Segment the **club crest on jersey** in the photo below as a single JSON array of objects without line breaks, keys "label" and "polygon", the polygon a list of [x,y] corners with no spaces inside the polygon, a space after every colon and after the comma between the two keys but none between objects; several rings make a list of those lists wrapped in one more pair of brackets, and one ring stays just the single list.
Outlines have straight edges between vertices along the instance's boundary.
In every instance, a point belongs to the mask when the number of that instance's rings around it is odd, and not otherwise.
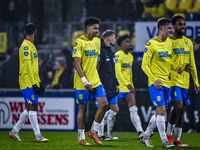
[{"label": "club crest on jersey", "polygon": [[118,58],[120,56],[117,54],[116,53],[115,58]]},{"label": "club crest on jersey", "polygon": [[189,44],[186,40],[185,42],[186,48],[187,46],[188,48]]},{"label": "club crest on jersey", "polygon": [[26,50],[24,53],[24,56],[28,56],[29,54]]},{"label": "club crest on jersey", "polygon": [[24,50],[28,50],[29,48],[30,47],[26,46],[25,45]]},{"label": "club crest on jersey", "polygon": [[95,43],[96,47],[96,49],[99,49],[99,47],[98,43]]},{"label": "club crest on jersey", "polygon": [[77,51],[77,49],[73,49],[73,50],[74,55]]},{"label": "club crest on jersey", "polygon": [[148,48],[146,46],[144,49],[145,54],[148,50]]},{"label": "club crest on jersey", "polygon": [[114,63],[117,63],[118,61],[118,59],[112,58],[114,59]]},{"label": "club crest on jersey", "polygon": [[172,49],[170,44],[168,44],[168,48],[171,50]]}]

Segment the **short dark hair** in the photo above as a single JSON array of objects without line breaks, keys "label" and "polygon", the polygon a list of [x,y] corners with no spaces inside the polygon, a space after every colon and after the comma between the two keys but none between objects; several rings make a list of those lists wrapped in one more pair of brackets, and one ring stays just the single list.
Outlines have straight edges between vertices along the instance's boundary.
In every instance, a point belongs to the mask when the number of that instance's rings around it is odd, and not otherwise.
[{"label": "short dark hair", "polygon": [[193,41],[198,44],[200,44],[200,39],[196,37],[197,38],[192,38],[191,41]]},{"label": "short dark hair", "polygon": [[105,31],[104,31],[102,35],[102,39],[104,39],[116,33],[112,30],[107,30]]},{"label": "short dark hair", "polygon": [[26,24],[26,25],[24,30],[26,35],[31,35],[35,32],[36,28],[36,25],[33,23],[30,23]]},{"label": "short dark hair", "polygon": [[173,26],[174,25],[175,25],[178,19],[182,19],[185,20],[183,16],[180,15],[176,15],[171,18]]},{"label": "short dark hair", "polygon": [[86,18],[85,23],[85,29],[88,25],[99,24],[99,20],[95,17],[91,17],[93,16]]},{"label": "short dark hair", "polygon": [[157,25],[158,30],[160,26],[165,26],[170,24],[171,22],[171,20],[167,18],[160,18],[159,20],[158,18]]},{"label": "short dark hair", "polygon": [[127,34],[125,35],[120,36],[117,40],[117,43],[120,47],[121,45],[121,43],[127,38],[131,39],[130,38],[130,36],[128,36]]}]

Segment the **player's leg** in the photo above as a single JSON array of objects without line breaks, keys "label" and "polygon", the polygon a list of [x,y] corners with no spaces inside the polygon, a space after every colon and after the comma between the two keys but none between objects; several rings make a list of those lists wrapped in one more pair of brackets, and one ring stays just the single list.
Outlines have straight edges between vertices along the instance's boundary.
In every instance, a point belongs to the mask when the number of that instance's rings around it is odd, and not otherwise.
[{"label": "player's leg", "polygon": [[188,89],[183,89],[182,87],[181,92],[183,99],[183,106],[181,110],[180,117],[177,123],[176,124],[174,131],[174,144],[177,146],[183,147],[187,147],[188,146],[187,144],[183,144],[180,140],[180,139],[182,132],[183,125],[184,121],[184,117],[185,107],[186,105],[190,105],[190,100],[188,94]]},{"label": "player's leg", "polygon": [[87,103],[89,99],[89,91],[87,90],[76,90],[76,98],[77,102],[79,105],[79,109],[77,117],[78,131],[78,145],[91,145],[85,141],[85,118],[87,107]]},{"label": "player's leg", "polygon": [[176,86],[172,86],[171,89],[171,97],[174,102],[173,105],[174,103],[174,107],[172,111],[170,112],[169,119],[167,126],[167,133],[166,131],[167,137],[169,142],[171,143],[173,142],[172,139],[172,135],[175,125],[178,121],[179,120],[183,105],[181,90],[181,88]]},{"label": "player's leg", "polygon": [[92,125],[91,129],[88,133],[88,137],[92,138],[95,142],[96,143],[100,145],[104,145],[103,144],[99,139],[98,136],[97,132],[98,134],[100,124],[104,116],[107,109],[108,104],[106,96],[105,90],[103,86],[104,85],[101,85],[91,91],[91,96],[90,94],[91,98],[90,96],[91,99],[95,98],[97,101],[99,105],[98,109],[95,115],[95,118]]},{"label": "player's leg", "polygon": [[107,118],[109,113],[111,109],[110,109],[105,113],[104,117],[101,122],[99,127],[98,136],[100,140],[104,140],[106,137],[104,135],[104,127],[107,123]]},{"label": "player's leg", "polygon": [[135,126],[137,132],[140,134],[143,132],[143,128],[142,127],[140,118],[138,114],[138,109],[136,105],[135,96],[133,93],[128,93],[126,97],[125,96],[124,100],[126,103],[128,107],[130,112],[130,116],[132,124]]},{"label": "player's leg", "polygon": [[112,139],[119,139],[116,137],[114,137],[113,133],[112,135],[113,128],[115,121],[116,116],[119,110],[118,106],[118,102],[117,97],[113,97],[115,98],[109,99],[110,107],[110,111],[107,118],[107,137],[111,138]]}]

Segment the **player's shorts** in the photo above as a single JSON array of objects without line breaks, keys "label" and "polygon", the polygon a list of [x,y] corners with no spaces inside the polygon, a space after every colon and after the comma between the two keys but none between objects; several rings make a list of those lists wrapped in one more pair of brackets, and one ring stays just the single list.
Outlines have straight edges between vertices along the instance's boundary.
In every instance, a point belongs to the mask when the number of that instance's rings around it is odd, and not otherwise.
[{"label": "player's shorts", "polygon": [[190,105],[190,99],[188,93],[188,89],[185,89],[178,86],[172,86],[171,89],[171,95],[172,101],[174,101],[183,100],[183,104],[188,105]]},{"label": "player's shorts", "polygon": [[130,94],[132,93],[130,92],[120,92],[118,96],[117,95],[117,99],[123,98],[123,99],[129,95]]},{"label": "player's shorts", "polygon": [[99,86],[93,89],[93,91],[87,90],[76,90],[76,101],[78,104],[82,104],[88,102],[90,100],[95,100],[95,98],[102,97],[107,97],[106,94],[105,90],[103,86],[104,85],[99,85]]},{"label": "player's shorts", "polygon": [[168,104],[169,102],[170,104],[171,100],[170,88],[168,88],[164,86],[161,85],[163,89],[156,89],[153,83],[150,87],[149,85],[149,92],[152,104],[153,104],[153,108],[154,107],[165,105],[167,110]]},{"label": "player's shorts", "polygon": [[26,87],[28,88],[21,90],[26,104],[30,104],[28,103],[33,104],[38,103],[38,97],[39,97],[36,93],[35,95],[35,91],[34,93],[32,86],[31,88]]},{"label": "player's shorts", "polygon": [[[113,98],[107,98],[108,103],[111,104],[118,104],[118,97],[116,96]],[[95,99],[95,107],[99,107],[99,105],[97,101]]]}]

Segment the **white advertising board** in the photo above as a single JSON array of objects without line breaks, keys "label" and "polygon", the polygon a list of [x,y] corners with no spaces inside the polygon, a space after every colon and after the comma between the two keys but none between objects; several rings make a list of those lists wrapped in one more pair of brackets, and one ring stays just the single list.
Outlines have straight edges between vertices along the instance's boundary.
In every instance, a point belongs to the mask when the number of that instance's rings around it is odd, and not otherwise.
[{"label": "white advertising board", "polygon": [[[75,99],[72,97],[61,98],[55,97],[41,97],[40,99],[39,97],[38,110],[38,114],[37,112],[38,117],[38,121],[40,128],[40,129],[59,130],[73,130],[75,127]],[[1,97],[0,100],[0,129],[12,129],[14,125],[15,125],[19,118],[21,113],[23,112],[26,107],[23,97]],[[32,129],[29,119],[25,124],[23,128],[24,129]]]},{"label": "white advertising board", "polygon": [[[138,52],[142,52],[144,51],[144,47],[147,42],[148,41],[154,37],[158,35],[157,22],[136,22],[135,25],[135,51]],[[200,22],[198,21],[186,21],[186,31],[185,36],[189,38],[190,39],[196,37],[200,38]]]}]

